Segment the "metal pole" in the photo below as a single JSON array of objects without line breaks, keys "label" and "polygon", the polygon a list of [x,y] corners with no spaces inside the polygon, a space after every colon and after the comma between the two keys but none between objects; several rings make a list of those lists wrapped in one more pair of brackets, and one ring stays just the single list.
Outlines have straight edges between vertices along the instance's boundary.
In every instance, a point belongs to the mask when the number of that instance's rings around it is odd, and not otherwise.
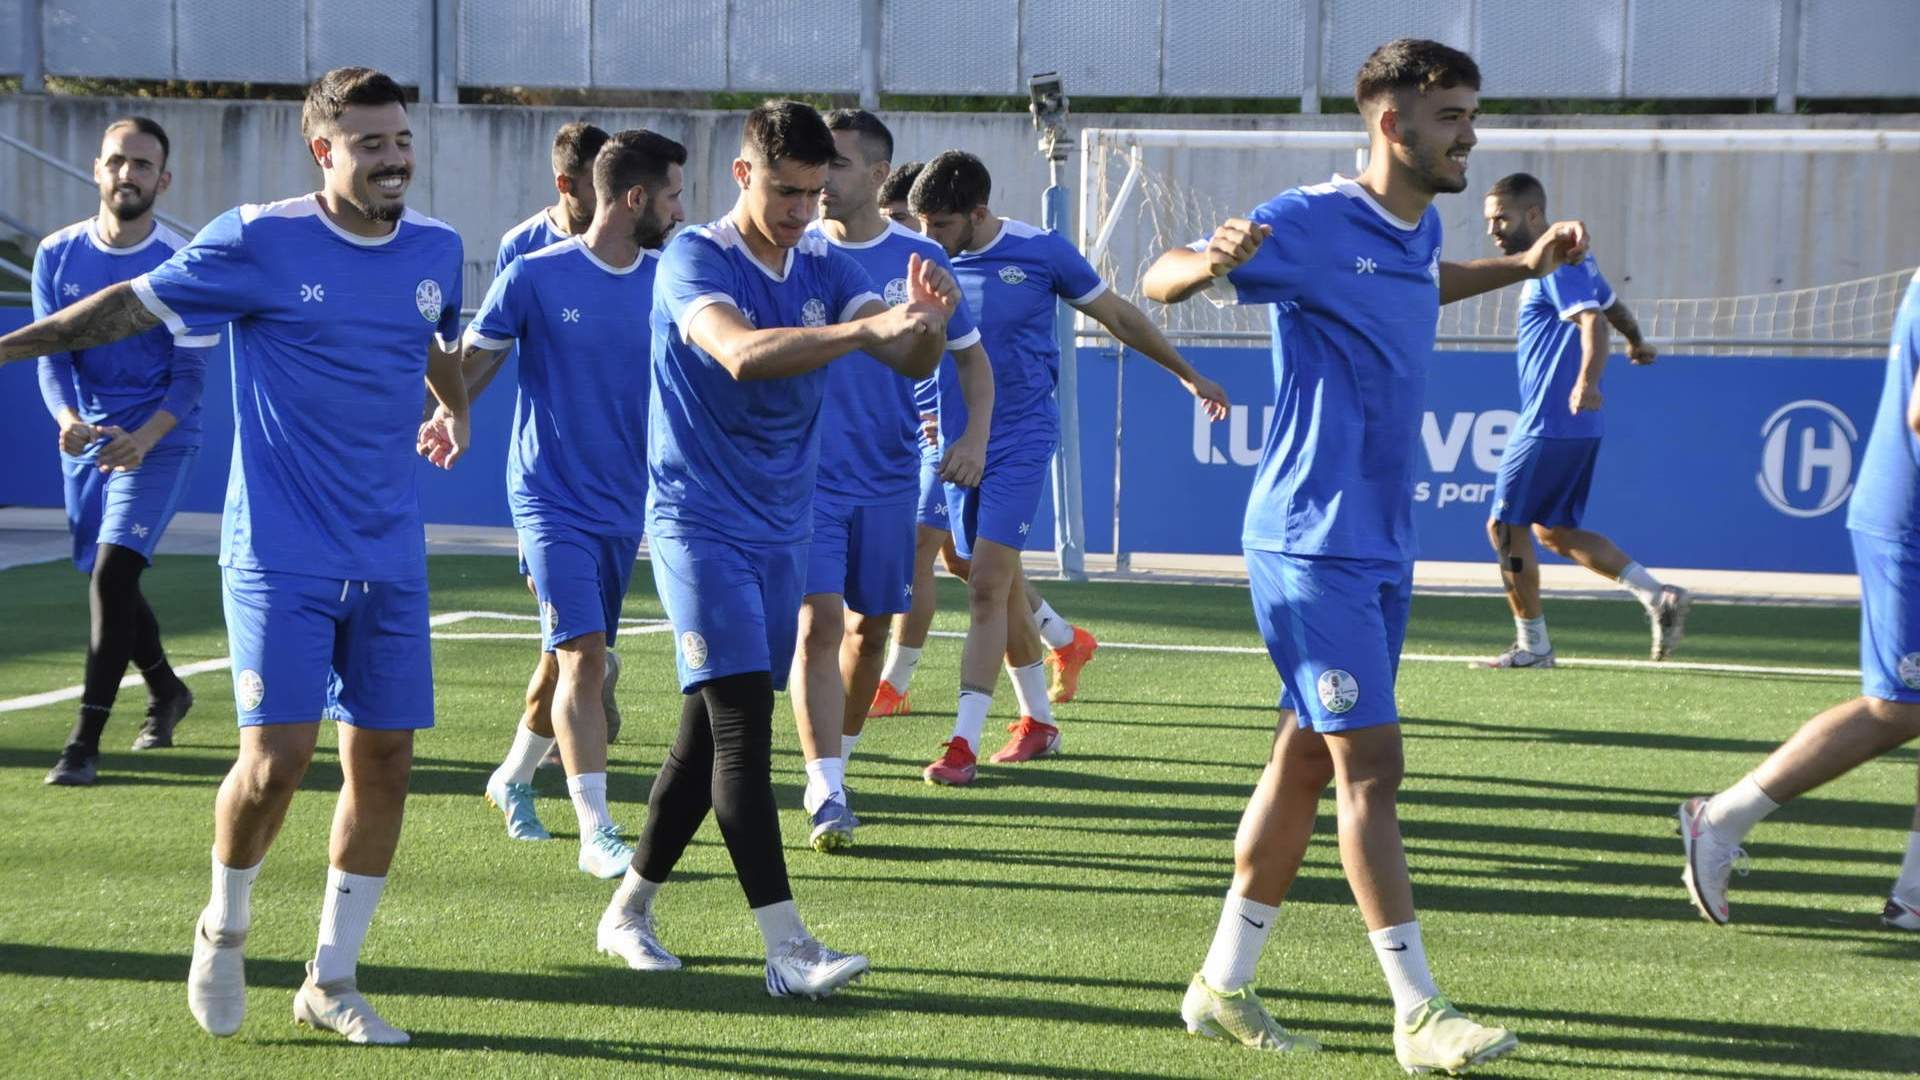
[{"label": "metal pole", "polygon": [[1781,9],[1775,109],[1777,113],[1791,114],[1795,112],[1799,67],[1799,51],[1801,24],[1801,0],[1784,0]]},{"label": "metal pole", "polygon": [[458,103],[458,0],[433,0],[434,34],[434,59],[432,75],[435,102],[445,104]]},{"label": "metal pole", "polygon": [[[1057,395],[1059,418],[1059,443],[1052,464],[1056,549],[1062,576],[1071,581],[1085,580],[1085,560],[1083,502],[1078,401],[1077,350],[1073,308],[1063,301],[1056,301],[1056,338],[1060,355]],[[1063,182],[1064,156],[1057,153],[1049,161],[1050,183],[1043,196],[1042,226],[1065,234],[1067,226],[1067,192]]]},{"label": "metal pole", "polygon": [[43,24],[43,0],[24,0],[21,8],[22,32],[20,44],[20,58],[22,78],[21,91],[28,94],[39,94],[45,91]]},{"label": "metal pole", "polygon": [[1302,88],[1300,110],[1302,114],[1317,114],[1321,112],[1320,80],[1321,74],[1322,0],[1307,0],[1303,5]]},{"label": "metal pole", "polygon": [[878,110],[880,106],[882,13],[880,0],[862,0],[860,45],[861,59],[861,84],[859,101],[863,109]]}]

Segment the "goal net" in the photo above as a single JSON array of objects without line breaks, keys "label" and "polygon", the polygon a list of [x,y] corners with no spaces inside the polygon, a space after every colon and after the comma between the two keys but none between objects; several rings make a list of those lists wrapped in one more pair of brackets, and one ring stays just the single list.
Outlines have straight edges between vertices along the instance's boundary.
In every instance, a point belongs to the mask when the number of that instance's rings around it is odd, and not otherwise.
[{"label": "goal net", "polygon": [[[1845,175],[1852,191],[1892,190],[1920,147],[1920,133],[1857,130],[1721,131],[1502,129],[1480,131],[1467,194],[1437,202],[1447,229],[1446,257],[1461,260],[1496,254],[1484,235],[1479,194],[1506,172],[1530,171],[1548,187],[1552,216],[1581,216],[1593,231],[1595,256],[1648,335],[1670,353],[1848,356],[1883,350],[1910,277],[1911,243],[1887,242],[1885,260],[1874,266],[1871,248],[1840,251],[1831,224],[1804,195]],[[1081,246],[1116,289],[1139,304],[1141,275],[1162,250],[1207,236],[1220,221],[1246,212],[1283,189],[1357,171],[1365,141],[1359,132],[1092,129],[1082,139]],[[1259,345],[1268,338],[1265,308],[1192,303],[1147,309],[1178,344]],[[1443,307],[1437,337],[1441,349],[1511,348],[1520,286]],[[1081,317],[1080,332],[1097,341],[1100,328]],[[1780,268],[1827,277],[1793,281]],[[1848,210],[1872,222],[1872,207],[1855,205]]]}]

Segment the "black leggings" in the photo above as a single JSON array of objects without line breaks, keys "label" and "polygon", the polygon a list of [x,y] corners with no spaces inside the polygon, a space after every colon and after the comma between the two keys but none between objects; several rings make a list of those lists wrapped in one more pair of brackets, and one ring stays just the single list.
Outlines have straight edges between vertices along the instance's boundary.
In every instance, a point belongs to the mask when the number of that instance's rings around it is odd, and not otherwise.
[{"label": "black leggings", "polygon": [[709,812],[713,811],[751,909],[792,899],[771,783],[771,740],[774,694],[770,673],[754,672],[716,679],[685,698],[679,730],[650,794],[648,815],[633,862],[643,878],[656,883],[665,882]]},{"label": "black leggings", "polygon": [[113,708],[120,682],[131,659],[143,673],[165,660],[157,620],[140,590],[140,578],[148,563],[138,552],[112,544],[99,545],[89,591],[91,621],[82,704],[104,711]]}]

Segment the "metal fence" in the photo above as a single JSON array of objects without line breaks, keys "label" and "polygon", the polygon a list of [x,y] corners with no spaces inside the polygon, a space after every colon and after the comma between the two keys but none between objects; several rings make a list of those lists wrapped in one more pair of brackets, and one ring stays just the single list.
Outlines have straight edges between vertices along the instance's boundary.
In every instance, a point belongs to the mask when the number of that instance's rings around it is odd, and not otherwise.
[{"label": "metal fence", "polygon": [[433,101],[454,101],[460,87],[510,86],[622,90],[858,93],[871,105],[881,94],[1020,94],[1031,72],[1059,71],[1070,93],[1094,96],[1299,98],[1304,112],[1349,93],[1353,74],[1368,51],[1394,36],[1426,36],[1473,51],[1486,70],[1490,98],[1773,98],[1784,111],[1802,97],[1920,97],[1920,2],[1900,0],[1354,0],[360,0],[0,0],[0,74],[20,75],[31,92],[47,76],[299,83],[344,62],[379,66]]}]

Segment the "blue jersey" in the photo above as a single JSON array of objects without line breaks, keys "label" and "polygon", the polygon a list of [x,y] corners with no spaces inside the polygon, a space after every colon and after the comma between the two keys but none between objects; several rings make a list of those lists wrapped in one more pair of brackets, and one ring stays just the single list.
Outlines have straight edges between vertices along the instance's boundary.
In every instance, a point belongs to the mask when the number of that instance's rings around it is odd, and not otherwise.
[{"label": "blue jersey", "polygon": [[[38,363],[39,382],[45,407],[57,418],[63,408],[70,408],[90,425],[113,425],[131,431],[146,423],[158,409],[166,409],[178,422],[158,446],[198,447],[201,439],[200,411],[205,365],[223,335],[218,325],[177,334],[161,326],[108,345],[42,357]],[[156,222],[146,240],[127,248],[110,247],[98,238],[92,218],[47,235],[36,250],[32,270],[32,304],[34,319],[42,319],[107,287],[135,278],[165,261],[187,243],[178,233]]]},{"label": "blue jersey", "polygon": [[1615,295],[1591,257],[1578,264],[1564,266],[1543,278],[1529,279],[1523,286],[1517,320],[1518,342],[1518,365],[1522,410],[1512,435],[1554,438],[1598,438],[1605,432],[1602,412],[1571,413],[1569,402],[1583,362],[1581,335],[1576,319],[1582,312],[1601,311],[1614,305]]},{"label": "blue jersey", "polygon": [[652,317],[652,389],[649,422],[649,491],[647,529],[651,536],[703,536],[751,544],[789,544],[808,540],[819,453],[819,417],[830,365],[793,377],[741,382],[684,335],[695,316],[713,303],[735,307],[755,328],[808,327],[851,320],[864,305],[881,302],[858,263],[814,234],[786,252],[784,272],[776,275],[753,258],[730,218],[681,230],[667,245],[656,280]]},{"label": "blue jersey", "polygon": [[134,282],[136,296],[178,334],[186,326],[231,322],[235,432],[219,562],[229,568],[370,581],[405,581],[424,575],[424,537],[415,488],[416,443],[429,347],[436,337],[444,349],[457,349],[462,282],[462,248],[456,231],[410,209],[385,238],[352,236],[327,218],[314,194],[280,202],[242,206],[221,215],[172,258]]},{"label": "blue jersey", "polygon": [[518,391],[507,468],[509,502],[516,526],[565,525],[596,533],[637,538],[644,530],[646,491],[646,426],[650,380],[649,320],[658,252],[644,250],[634,264],[621,270],[603,262],[577,237],[515,259],[495,280],[466,334],[468,342],[499,351],[519,342]]},{"label": "blue jersey", "polygon": [[1881,397],[1846,520],[1850,529],[1903,544],[1920,544],[1920,442],[1906,421],[1920,358],[1920,273],[1910,284],[1895,320]]},{"label": "blue jersey", "polygon": [[1243,545],[1251,549],[1352,558],[1412,560],[1416,546],[1412,521],[1413,469],[1438,316],[1441,223],[1431,206],[1416,223],[1398,219],[1353,181],[1338,176],[1328,183],[1288,190],[1254,210],[1250,220],[1273,228],[1252,259],[1212,286],[1229,300],[1270,305],[1275,398],[1244,521]]},{"label": "blue jersey", "polygon": [[[913,499],[917,494],[921,455],[915,383],[866,353],[853,352],[828,365],[827,389],[821,407],[822,440],[817,483],[820,494],[845,502],[865,504]],[[910,254],[919,254],[951,272],[952,266],[938,243],[889,220],[886,231],[871,241],[857,245],[834,240],[818,221],[808,230],[857,262],[888,304],[904,303],[907,295],[906,271]],[[963,304],[947,323],[948,349],[962,349],[981,340]]]},{"label": "blue jersey", "polygon": [[[1057,299],[1081,306],[1107,290],[1107,284],[1071,243],[1056,233],[1015,220],[1001,219],[1000,233],[983,249],[958,254],[952,261],[955,274],[982,335],[982,342],[992,364],[995,394],[988,453],[1020,446],[1052,445],[1058,435],[1058,413],[1053,394],[1058,381],[1059,353],[1056,335]],[[946,440],[957,439],[966,427],[965,411],[955,394],[941,402],[941,432]]]},{"label": "blue jersey", "polygon": [[502,275],[514,259],[543,249],[568,238],[553,225],[548,208],[544,208],[502,235],[496,255],[495,276]]}]

